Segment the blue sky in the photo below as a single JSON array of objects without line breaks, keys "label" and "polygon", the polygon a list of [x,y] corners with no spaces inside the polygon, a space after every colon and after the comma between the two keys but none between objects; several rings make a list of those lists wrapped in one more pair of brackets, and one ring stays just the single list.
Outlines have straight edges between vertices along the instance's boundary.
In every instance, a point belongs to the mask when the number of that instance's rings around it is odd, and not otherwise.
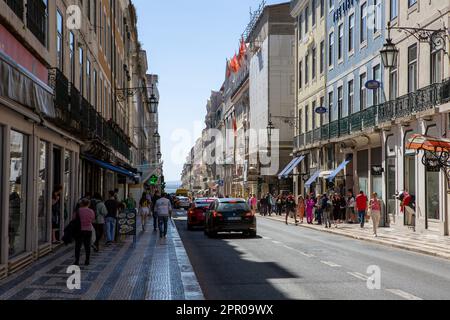
[{"label": "blue sky", "polygon": [[[183,162],[199,133],[194,131],[194,122],[203,122],[206,111],[206,104],[212,90],[219,90],[225,76],[225,64],[226,58],[232,57],[239,47],[239,39],[249,21],[250,6],[254,11],[259,5],[262,0],[133,0],[137,9],[139,36],[144,48],[147,52],[149,65],[149,72],[159,74],[160,78],[160,129],[164,167],[166,181],[179,181]],[[180,156],[172,156],[173,147],[178,141],[173,141],[172,132],[182,129],[187,130],[192,137],[188,142],[183,140],[183,145],[187,152]],[[272,1],[268,0],[267,4],[280,3],[284,1]]]}]

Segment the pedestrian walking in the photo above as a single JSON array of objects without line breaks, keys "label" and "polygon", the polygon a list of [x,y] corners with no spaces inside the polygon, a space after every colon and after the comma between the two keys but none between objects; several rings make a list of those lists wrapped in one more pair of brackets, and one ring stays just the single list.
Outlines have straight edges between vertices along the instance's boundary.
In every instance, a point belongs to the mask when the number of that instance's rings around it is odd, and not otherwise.
[{"label": "pedestrian walking", "polygon": [[145,193],[144,193],[139,203],[139,213],[141,217],[142,230],[145,232],[146,231],[145,229],[147,222],[148,217],[150,216],[150,212],[151,204],[147,198]]},{"label": "pedestrian walking", "polygon": [[266,200],[267,200],[265,196],[262,196],[260,200],[260,215],[262,216],[266,216],[267,214],[267,204]]},{"label": "pedestrian walking", "polygon": [[309,224],[313,224],[314,215],[314,211],[315,203],[314,198],[313,200],[309,194],[306,199],[306,207],[307,223]]},{"label": "pedestrian walking", "polygon": [[318,224],[318,225],[322,225],[322,218],[323,214],[322,203],[322,195],[319,195],[315,203],[316,220]]},{"label": "pedestrian walking", "polygon": [[155,211],[155,207],[156,203],[161,197],[159,191],[156,191],[152,199],[152,203],[151,210],[153,214],[153,225],[154,231],[155,233],[158,229],[158,217],[156,212]]},{"label": "pedestrian walking", "polygon": [[298,215],[300,219],[300,223],[303,224],[304,222],[305,215],[306,209],[306,205],[305,200],[303,196],[299,196],[298,201],[298,206],[297,204],[298,211]]},{"label": "pedestrian walking", "polygon": [[272,215],[273,209],[272,211],[273,207],[272,196],[270,193],[267,193],[266,198],[267,209],[267,213],[270,217]]},{"label": "pedestrian walking", "polygon": [[283,197],[280,194],[277,198],[276,203],[277,214],[278,216],[282,216],[283,211],[284,201]]},{"label": "pedestrian walking", "polygon": [[332,224],[331,223],[332,203],[330,199],[327,194],[324,194],[321,200],[322,212],[322,221],[324,224],[326,229],[327,228],[331,228]]},{"label": "pedestrian walking", "polygon": [[59,241],[60,220],[61,214],[61,197],[63,189],[63,187],[61,186],[57,186],[52,195],[52,243],[56,245]]},{"label": "pedestrian walking", "polygon": [[367,210],[367,205],[368,201],[367,197],[362,190],[360,193],[356,198],[356,208],[358,213],[359,221],[361,228],[364,228],[365,222],[365,218]]},{"label": "pedestrian walking", "polygon": [[95,220],[93,224],[95,232],[95,240],[93,248],[94,248],[94,251],[98,252],[100,248],[100,242],[103,237],[105,230],[105,219],[108,213],[108,211],[106,207],[102,197],[99,193],[95,193],[93,198],[91,202],[93,201],[95,206]]},{"label": "pedestrian walking", "polygon": [[74,265],[79,265],[81,251],[81,247],[84,246],[85,252],[85,265],[89,267],[90,261],[91,246],[92,232],[92,224],[95,219],[95,214],[93,210],[89,208],[91,200],[87,199],[83,199],[80,204],[80,208],[74,213],[73,219],[79,219],[81,228],[75,235],[75,260]]},{"label": "pedestrian walking", "polygon": [[289,194],[286,201],[286,225],[288,225],[288,221],[289,217],[293,218],[295,219],[295,223],[296,225],[298,224],[296,208],[296,205],[294,197],[292,194]]},{"label": "pedestrian walking", "polygon": [[110,245],[115,240],[116,222],[119,209],[120,205],[118,201],[116,200],[115,193],[114,191],[109,191],[109,198],[105,203],[108,212],[106,216],[105,222],[106,230],[106,236],[107,238],[106,245]]},{"label": "pedestrian walking", "polygon": [[160,234],[160,238],[164,238],[167,237],[168,229],[168,221],[170,216],[171,218],[172,214],[172,206],[170,202],[167,198],[165,194],[159,199],[158,199],[155,205],[154,214],[155,212],[158,218],[158,223]]},{"label": "pedestrian walking", "polygon": [[255,215],[257,210],[257,207],[258,203],[257,198],[255,194],[253,194],[250,200],[251,208],[253,215]]},{"label": "pedestrian walking", "polygon": [[340,210],[340,206],[341,202],[338,194],[334,194],[332,198],[333,208],[333,219],[335,227],[336,228],[338,228],[339,221],[340,219],[340,215],[341,211]]},{"label": "pedestrian walking", "polygon": [[373,224],[373,228],[374,236],[376,237],[378,236],[377,231],[380,223],[381,217],[381,201],[382,200],[378,199],[378,194],[373,192],[372,197],[369,207],[370,207],[370,216],[372,220]]},{"label": "pedestrian walking", "polygon": [[346,221],[349,223],[354,223],[358,220],[356,220],[355,209],[355,198],[353,192],[353,190],[349,189],[347,194],[346,213]]},{"label": "pedestrian walking", "polygon": [[136,212],[137,205],[132,193],[129,193],[128,196],[123,202],[124,207],[126,210],[130,210]]},{"label": "pedestrian walking", "polygon": [[339,223],[343,224],[346,220],[346,212],[347,202],[343,194],[342,194],[338,196],[339,201],[340,209],[339,219]]}]

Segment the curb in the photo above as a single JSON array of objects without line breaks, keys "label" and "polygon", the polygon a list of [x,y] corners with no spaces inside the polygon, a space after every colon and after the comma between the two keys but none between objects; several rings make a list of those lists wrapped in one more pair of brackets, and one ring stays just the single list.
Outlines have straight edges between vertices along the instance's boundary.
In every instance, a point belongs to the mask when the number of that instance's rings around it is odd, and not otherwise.
[{"label": "curb", "polygon": [[[365,236],[355,235],[347,233],[333,231],[329,229],[324,229],[322,230],[318,228],[303,224],[299,224],[298,227],[304,228],[321,232],[325,232],[331,234],[337,235],[362,241],[369,242],[408,251],[422,254],[426,255],[445,259],[450,260],[450,254],[442,253],[434,251],[429,251],[425,249],[418,247],[413,247],[395,243],[387,240],[381,240],[378,238],[373,238]],[[279,222],[284,224],[285,222],[280,220],[269,217],[264,217],[265,219]],[[295,225],[295,223],[289,222],[289,225]]]}]

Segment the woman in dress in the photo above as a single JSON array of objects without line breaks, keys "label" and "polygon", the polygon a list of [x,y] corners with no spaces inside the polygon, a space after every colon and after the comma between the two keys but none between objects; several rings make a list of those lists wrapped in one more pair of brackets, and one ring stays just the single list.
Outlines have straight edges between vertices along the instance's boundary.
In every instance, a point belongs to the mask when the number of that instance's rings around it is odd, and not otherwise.
[{"label": "woman in dress", "polygon": [[308,195],[306,199],[306,205],[307,223],[309,224],[313,224],[314,214],[315,201]]}]

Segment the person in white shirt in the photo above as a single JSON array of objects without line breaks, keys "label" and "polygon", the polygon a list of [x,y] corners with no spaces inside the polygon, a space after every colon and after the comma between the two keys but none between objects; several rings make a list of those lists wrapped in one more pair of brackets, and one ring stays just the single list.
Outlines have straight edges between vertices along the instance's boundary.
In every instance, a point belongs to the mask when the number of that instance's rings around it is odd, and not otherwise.
[{"label": "person in white shirt", "polygon": [[347,204],[346,217],[346,221],[352,223],[357,223],[357,220],[355,212],[355,198],[352,190],[349,190],[347,196]]},{"label": "person in white shirt", "polygon": [[155,204],[154,213],[155,214],[157,215],[160,234],[160,238],[165,238],[167,237],[168,225],[169,216],[170,218],[172,215],[172,206],[170,200],[168,199],[166,194],[164,194],[162,198],[158,199]]}]

